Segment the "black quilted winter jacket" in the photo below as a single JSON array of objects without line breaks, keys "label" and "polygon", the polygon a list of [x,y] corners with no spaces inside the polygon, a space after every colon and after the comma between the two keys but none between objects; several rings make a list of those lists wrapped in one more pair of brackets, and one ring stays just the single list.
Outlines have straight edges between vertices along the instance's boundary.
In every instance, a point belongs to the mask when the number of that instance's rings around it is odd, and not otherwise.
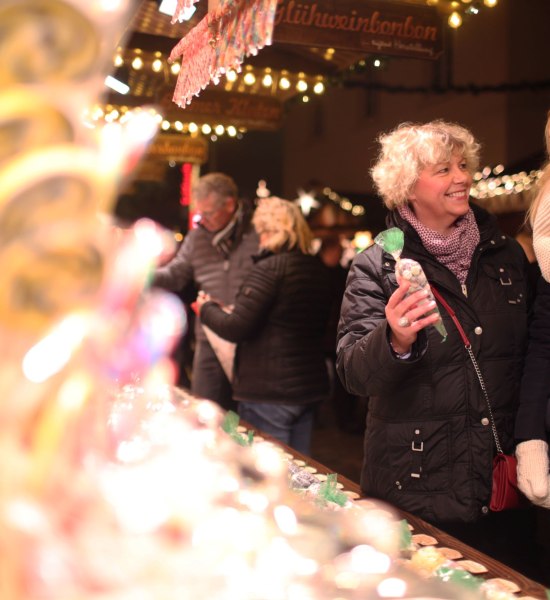
[{"label": "black quilted winter jacket", "polygon": [[237,343],[233,387],[235,400],[293,404],[305,404],[324,400],[328,394],[328,380],[322,342],[332,300],[327,269],[317,257],[303,254],[296,250],[261,256],[245,280],[235,300],[234,312],[227,314],[214,301],[204,304],[201,311],[201,321],[223,338]]},{"label": "black quilted winter jacket", "polygon": [[533,315],[529,331],[529,342],[523,375],[520,398],[520,406],[516,420],[515,433],[517,441],[522,441],[534,439],[548,440],[550,431],[550,288],[550,284],[541,276],[538,281],[537,292],[533,309]]},{"label": "black quilted winter jacket", "polygon": [[[349,392],[370,397],[361,485],[367,495],[379,498],[434,523],[472,522],[488,512],[492,481],[492,460],[495,448],[487,407],[475,371],[455,326],[443,307],[439,306],[448,335],[445,342],[433,327],[420,333],[410,359],[400,360],[391,352],[384,309],[388,299],[397,286],[394,272],[395,260],[378,246],[374,245],[355,257],[349,274],[341,311],[337,352],[337,371]],[[415,230],[396,213],[389,216],[388,227],[398,226],[405,232],[405,246],[401,256],[418,260],[428,278],[454,310],[468,337],[484,378],[501,442],[505,452],[513,451],[513,429],[526,344],[528,301],[525,255],[519,244],[498,232],[493,216],[473,206],[481,238],[473,257],[465,296],[456,277],[425,250]]]}]

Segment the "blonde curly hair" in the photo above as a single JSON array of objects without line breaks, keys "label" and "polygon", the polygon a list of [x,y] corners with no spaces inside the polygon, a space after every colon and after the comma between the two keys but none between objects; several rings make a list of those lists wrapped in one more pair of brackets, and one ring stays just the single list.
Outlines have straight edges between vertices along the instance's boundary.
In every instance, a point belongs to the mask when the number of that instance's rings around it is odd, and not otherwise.
[{"label": "blonde curly hair", "polygon": [[262,247],[273,252],[278,252],[285,245],[290,249],[298,246],[301,251],[306,254],[311,253],[311,246],[313,235],[298,206],[290,201],[275,197],[270,197],[259,200],[253,218],[253,224],[258,234],[269,231],[270,235]]},{"label": "blonde curly hair", "polygon": [[463,154],[468,170],[472,175],[478,167],[480,145],[469,130],[459,125],[441,120],[436,120],[425,124],[403,123],[388,134],[382,134],[378,140],[381,146],[377,162],[371,170],[373,181],[387,208],[391,210],[406,204],[421,171],[427,166],[449,161],[453,153],[458,152]]}]

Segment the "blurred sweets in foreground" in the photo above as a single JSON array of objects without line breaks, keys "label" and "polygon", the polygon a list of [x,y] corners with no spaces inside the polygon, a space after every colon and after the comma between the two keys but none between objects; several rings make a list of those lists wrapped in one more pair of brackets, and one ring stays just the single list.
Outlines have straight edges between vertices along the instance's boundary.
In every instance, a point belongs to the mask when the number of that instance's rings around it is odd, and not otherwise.
[{"label": "blurred sweets in foreground", "polygon": [[[142,223],[113,247],[113,229],[98,217],[100,212],[109,212],[118,187],[155,132],[158,125],[145,109],[129,116],[127,123],[94,130],[83,126],[80,115],[103,94],[105,78],[112,66],[112,54],[130,17],[131,0],[1,0],[0,5],[0,258],[3,266],[0,284],[0,339],[3,355],[0,370],[0,447],[5,467],[0,475],[0,596],[4,600],[31,598],[34,577],[40,577],[44,566],[32,550],[40,547],[45,555],[63,543],[59,524],[76,516],[79,500],[89,485],[82,467],[86,444],[100,448],[105,444],[106,398],[111,378],[129,379],[137,374],[148,384],[171,381],[174,369],[166,358],[183,325],[181,309],[172,298],[141,294],[164,238],[151,223]],[[46,579],[39,597],[48,597]],[[53,574],[65,566],[52,564]]]},{"label": "blurred sweets in foreground", "polygon": [[171,296],[147,291],[148,278],[158,256],[166,251],[164,236],[152,222],[143,221],[123,233],[98,216],[110,210],[114,195],[156,131],[157,122],[147,110],[136,111],[124,125],[110,124],[101,130],[86,130],[79,117],[97,100],[132,6],[129,0],[0,0],[0,261],[0,341],[3,354],[0,369],[0,599],[5,600],[214,600],[345,599],[401,597],[472,598],[470,594],[416,578],[393,563],[399,545],[392,511],[351,506],[345,511],[323,511],[287,489],[287,470],[274,446],[263,442],[242,448],[221,430],[222,412],[212,402],[190,398],[170,385],[175,379],[174,367],[168,357],[185,324],[180,304]]}]

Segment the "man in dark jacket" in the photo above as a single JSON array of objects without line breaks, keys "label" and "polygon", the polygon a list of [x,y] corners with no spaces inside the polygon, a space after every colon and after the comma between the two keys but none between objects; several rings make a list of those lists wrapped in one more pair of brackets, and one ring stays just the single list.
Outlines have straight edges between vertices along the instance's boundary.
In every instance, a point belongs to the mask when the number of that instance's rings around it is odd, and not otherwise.
[{"label": "man in dark jacket", "polygon": [[[192,196],[198,219],[198,226],[188,233],[174,258],[167,264],[156,271],[153,284],[178,293],[191,283],[226,305],[231,305],[246,275],[252,266],[252,255],[258,251],[258,237],[251,224],[251,211],[238,202],[238,189],[233,179],[222,173],[210,173],[200,178],[192,188]],[[198,316],[195,327],[196,340],[191,381],[191,391],[198,396],[215,401],[226,409],[234,408],[231,384],[207,338]]]}]

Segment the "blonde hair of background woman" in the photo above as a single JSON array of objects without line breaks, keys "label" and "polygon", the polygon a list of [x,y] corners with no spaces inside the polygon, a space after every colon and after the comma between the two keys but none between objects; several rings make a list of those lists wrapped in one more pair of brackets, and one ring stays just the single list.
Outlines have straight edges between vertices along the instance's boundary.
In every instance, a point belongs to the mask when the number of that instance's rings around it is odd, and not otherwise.
[{"label": "blonde hair of background woman", "polygon": [[[543,169],[542,175],[538,182],[538,189],[537,194],[530,207],[527,213],[527,218],[532,225],[533,231],[533,245],[535,254],[542,274],[545,280],[550,282],[550,160],[545,165]],[[550,158],[550,110],[547,116],[547,120],[545,130],[545,138],[547,154]]]},{"label": "blonde hair of background woman", "polygon": [[[543,172],[537,184],[537,193],[527,212],[527,219],[533,226],[534,224],[535,217],[542,199],[550,190],[550,160],[548,160],[543,167]],[[547,156],[550,158],[550,109],[547,115],[547,120],[545,130],[545,140]]]},{"label": "blonde hair of background woman", "polygon": [[305,254],[313,253],[311,247],[313,235],[298,206],[290,201],[275,197],[260,199],[253,217],[253,223],[258,234],[265,232],[272,234],[262,246],[268,250],[275,252],[280,251],[283,246],[287,245],[290,250],[296,246]]},{"label": "blonde hair of background woman", "polygon": [[480,145],[469,130],[457,124],[436,120],[425,124],[403,123],[388,134],[382,134],[378,140],[381,146],[377,162],[371,170],[371,174],[377,189],[387,208],[391,210],[406,204],[421,171],[427,166],[449,161],[454,152],[463,153],[469,173],[473,174],[478,167]]}]

